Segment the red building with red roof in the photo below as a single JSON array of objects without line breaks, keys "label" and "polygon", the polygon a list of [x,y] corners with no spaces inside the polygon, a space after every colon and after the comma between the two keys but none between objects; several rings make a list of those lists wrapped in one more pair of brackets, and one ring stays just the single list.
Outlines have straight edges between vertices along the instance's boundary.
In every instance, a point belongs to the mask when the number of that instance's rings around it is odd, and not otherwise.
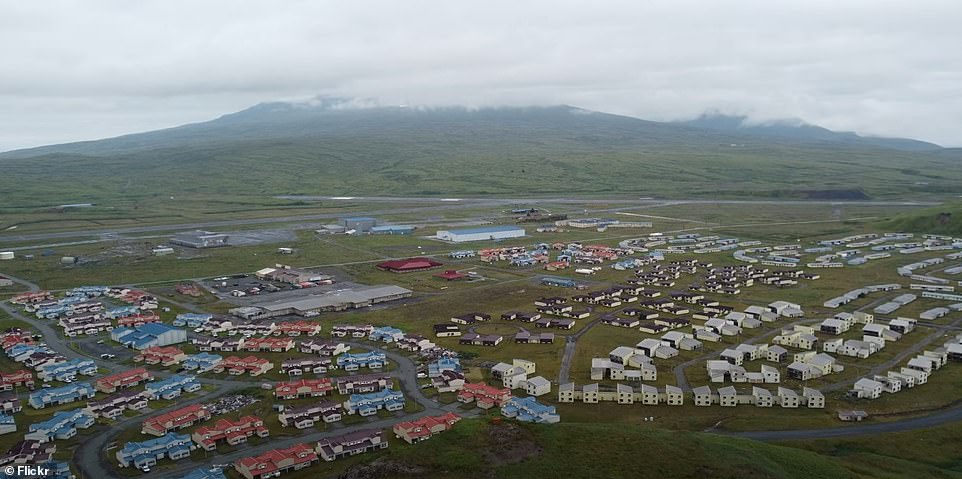
[{"label": "red building with red roof", "polygon": [[174,346],[170,346],[164,347],[160,346],[156,346],[145,349],[132,359],[135,362],[143,362],[149,365],[159,364],[166,367],[179,363],[188,357],[181,349]]},{"label": "red building with red roof", "polygon": [[155,313],[142,313],[117,319],[117,325],[121,327],[127,327],[140,326],[144,324],[160,322],[160,317]]},{"label": "red building with red roof", "polygon": [[242,358],[235,356],[230,356],[215,365],[212,369],[213,372],[220,373],[227,370],[230,375],[241,375],[248,372],[250,376],[258,376],[267,372],[274,368],[274,364],[266,359],[253,356],[249,356]]},{"label": "red building with red roof", "polygon": [[442,266],[443,263],[424,257],[417,257],[398,260],[393,260],[380,263],[375,266],[379,269],[399,273],[413,272],[426,270]]},{"label": "red building with red roof", "polygon": [[482,383],[465,383],[463,389],[458,392],[457,398],[459,402],[466,403],[477,402],[478,407],[485,409],[489,409],[496,406],[499,407],[512,398],[510,389],[504,388],[499,388]]},{"label": "red building with red roof", "polygon": [[393,427],[393,431],[398,438],[402,439],[411,444],[425,440],[436,434],[453,428],[454,424],[460,421],[461,417],[454,413],[447,413],[447,414],[436,416],[429,416],[415,420],[397,423]]},{"label": "red building with red roof", "polygon": [[216,450],[217,443],[222,441],[229,445],[234,446],[246,442],[248,438],[255,435],[262,438],[269,436],[269,432],[260,418],[253,416],[245,416],[236,421],[231,421],[227,419],[220,419],[212,425],[200,427],[193,434],[191,439],[207,451]]},{"label": "red building with red roof", "polygon": [[322,378],[318,379],[304,379],[279,383],[275,384],[274,394],[277,399],[295,399],[301,397],[314,397],[325,396],[331,393],[334,388],[332,379],[328,378]]},{"label": "red building with red roof", "polygon": [[237,472],[247,479],[259,479],[269,477],[277,477],[286,472],[298,470],[308,467],[318,461],[318,456],[315,449],[309,445],[301,443],[285,449],[278,449],[269,451],[261,455],[243,458],[234,462],[234,467]]},{"label": "red building with red roof", "polygon": [[459,280],[468,277],[468,275],[463,273],[458,272],[454,270],[448,270],[443,272],[434,274],[433,276],[442,279],[449,281]]},{"label": "red building with red roof", "polygon": [[115,392],[119,389],[124,389],[135,386],[141,383],[152,379],[153,375],[144,368],[140,367],[134,369],[102,377],[95,382],[95,388],[99,391],[106,393],[111,393]]},{"label": "red building with red roof", "polygon": [[295,348],[295,341],[289,338],[277,337],[265,337],[263,338],[248,338],[241,347],[240,349],[253,352],[285,352]]},{"label": "red building with red roof", "polygon": [[18,386],[24,386],[32,390],[34,389],[34,381],[32,373],[27,370],[19,370],[12,373],[0,373],[0,391],[8,391],[13,389]]},{"label": "red building with red roof", "polygon": [[195,404],[164,414],[145,420],[142,426],[142,433],[149,434],[160,437],[171,431],[182,429],[211,418],[210,412],[201,405]]}]

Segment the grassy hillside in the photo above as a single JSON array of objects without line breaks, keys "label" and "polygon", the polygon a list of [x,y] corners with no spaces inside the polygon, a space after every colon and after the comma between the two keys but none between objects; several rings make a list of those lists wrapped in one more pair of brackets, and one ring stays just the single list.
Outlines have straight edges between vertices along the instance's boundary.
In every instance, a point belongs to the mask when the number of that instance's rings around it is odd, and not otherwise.
[{"label": "grassy hillside", "polygon": [[880,228],[890,231],[910,232],[962,236],[962,204],[957,203],[944,205],[937,208],[926,209],[903,214],[883,221],[878,224]]},{"label": "grassy hillside", "polygon": [[959,191],[962,182],[958,150],[905,151],[860,144],[808,142],[790,138],[765,137],[654,122],[563,107],[495,109],[484,110],[379,108],[363,110],[313,109],[273,104],[263,105],[209,122],[113,139],[11,152],[0,155],[0,186],[6,211],[80,202],[95,202],[107,208],[136,209],[141,214],[155,213],[171,197],[246,200],[284,194],[381,195],[465,195],[618,194],[672,197],[737,197],[848,198],[866,196],[874,198],[915,198]]},{"label": "grassy hillside", "polygon": [[541,478],[582,477],[586,478],[683,477],[740,478],[821,478],[832,479],[872,477],[960,477],[952,471],[941,473],[939,467],[908,459],[886,461],[884,475],[870,474],[863,457],[850,463],[844,454],[837,458],[832,448],[805,444],[818,452],[709,434],[665,431],[635,425],[566,423],[547,426],[518,425],[512,422],[494,425],[478,420],[464,420],[453,430],[435,437],[420,447],[393,447],[373,461],[369,458],[349,466],[338,477],[349,479],[393,477],[461,478]]}]

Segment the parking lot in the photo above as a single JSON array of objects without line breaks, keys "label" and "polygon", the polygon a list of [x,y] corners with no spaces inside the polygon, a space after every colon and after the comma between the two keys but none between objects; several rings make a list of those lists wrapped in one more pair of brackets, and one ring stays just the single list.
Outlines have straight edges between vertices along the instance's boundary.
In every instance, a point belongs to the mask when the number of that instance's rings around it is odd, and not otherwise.
[{"label": "parking lot", "polygon": [[[287,300],[334,291],[362,286],[351,281],[346,276],[333,272],[324,272],[336,278],[334,284],[303,288],[298,288],[288,283],[265,281],[253,275],[237,275],[215,278],[219,281],[209,280],[204,282],[205,287],[223,301],[240,306],[247,306],[257,302],[273,300]],[[243,291],[245,296],[235,296],[230,293],[234,291]]]}]

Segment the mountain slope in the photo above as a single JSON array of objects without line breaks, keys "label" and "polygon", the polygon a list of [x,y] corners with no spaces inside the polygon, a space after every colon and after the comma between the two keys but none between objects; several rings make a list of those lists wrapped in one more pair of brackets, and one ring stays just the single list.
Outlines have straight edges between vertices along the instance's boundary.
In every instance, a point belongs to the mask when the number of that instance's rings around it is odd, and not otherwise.
[{"label": "mountain slope", "polygon": [[815,141],[647,121],[564,106],[519,108],[442,108],[362,107],[339,100],[326,100],[310,104],[266,103],[207,122],[103,140],[43,147],[0,154],[0,190],[5,192],[6,207],[84,202],[118,205],[121,200],[149,209],[157,197],[261,198],[287,194],[376,195],[493,195],[518,196],[544,194],[595,195],[621,194],[674,197],[811,197],[814,191],[822,198],[876,197],[912,197],[958,191],[962,185],[959,150],[909,151],[853,142]]},{"label": "mountain slope", "polygon": [[910,151],[932,151],[941,149],[940,145],[912,139],[862,136],[852,132],[842,132],[834,131],[798,120],[785,120],[757,123],[752,123],[747,116],[736,116],[714,113],[703,115],[695,119],[678,123],[684,125],[716,131],[764,137],[791,139],[802,141],[846,144],[870,146]]}]

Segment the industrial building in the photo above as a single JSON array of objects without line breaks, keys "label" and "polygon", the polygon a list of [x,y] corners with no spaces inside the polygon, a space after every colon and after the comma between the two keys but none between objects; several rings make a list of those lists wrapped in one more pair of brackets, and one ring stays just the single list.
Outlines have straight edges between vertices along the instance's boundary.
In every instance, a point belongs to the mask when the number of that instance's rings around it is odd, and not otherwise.
[{"label": "industrial building", "polygon": [[412,291],[398,286],[388,285],[379,285],[338,291],[308,296],[300,299],[273,301],[254,304],[250,306],[231,309],[230,314],[249,320],[257,320],[293,314],[308,317],[315,316],[323,312],[340,311],[365,307],[378,303],[406,298],[412,296]]},{"label": "industrial building", "polygon": [[344,218],[342,221],[345,228],[347,231],[353,230],[357,233],[364,233],[368,232],[377,225],[377,221],[375,218],[367,217],[351,217],[349,218]]},{"label": "industrial building", "polygon": [[228,246],[228,236],[224,234],[210,232],[208,231],[197,230],[197,231],[177,233],[169,242],[173,244],[193,248],[211,248]]},{"label": "industrial building", "polygon": [[526,233],[524,229],[513,225],[498,225],[485,227],[451,230],[438,230],[436,234],[436,238],[446,241],[457,243],[476,241],[495,240],[524,237]]},{"label": "industrial building", "polygon": [[415,229],[415,226],[405,225],[384,225],[382,226],[375,226],[370,228],[369,233],[372,234],[403,235],[408,235],[413,233]]}]

